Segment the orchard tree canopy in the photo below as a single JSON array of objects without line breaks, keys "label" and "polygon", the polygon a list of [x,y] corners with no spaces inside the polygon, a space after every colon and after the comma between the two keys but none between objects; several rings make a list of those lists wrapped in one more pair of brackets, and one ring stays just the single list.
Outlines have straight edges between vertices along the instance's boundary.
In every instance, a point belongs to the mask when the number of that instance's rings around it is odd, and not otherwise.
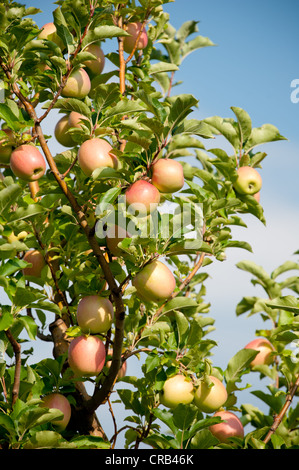
[{"label": "orchard tree canopy", "polygon": [[[233,448],[299,448],[299,407],[293,403],[299,382],[299,364],[288,346],[299,337],[298,274],[281,280],[280,275],[299,269],[299,264],[288,260],[270,273],[251,261],[240,261],[238,268],[249,273],[265,293],[265,298],[244,296],[236,308],[237,315],[260,315],[263,320],[271,320],[272,328],[255,332],[259,339],[236,353],[223,370],[212,361],[212,349],[218,346],[209,336],[214,324],[205,285],[211,263],[224,262],[231,248],[252,249],[248,241],[233,239],[232,226],[245,227],[245,213],[266,224],[259,196],[262,191],[263,161],[267,156],[262,144],[286,139],[273,123],[255,127],[253,118],[241,107],[231,106],[226,117],[210,116],[200,120],[193,117],[200,98],[180,91],[180,82],[175,80],[186,56],[200,49],[215,46],[212,40],[199,34],[197,19],[186,22],[176,31],[163,7],[169,0],[58,0],[49,21],[40,29],[33,19],[40,9],[5,0],[0,4],[0,121],[0,287],[8,302],[0,307],[0,449],[68,448],[115,449],[120,435],[124,437],[126,448],[180,449]],[[238,402],[236,394],[245,375],[252,371],[270,379],[269,393],[255,392],[268,408],[268,413]],[[32,364],[37,341],[53,342],[53,356]],[[101,406],[108,403],[115,432],[109,436],[101,419]],[[127,375],[127,365],[133,357],[140,359],[141,377]],[[47,132],[47,117],[56,110],[60,116],[53,136]],[[116,425],[114,402],[122,403],[126,416],[120,428]],[[218,148],[206,149],[206,142],[218,142],[217,135],[225,138],[231,151]],[[51,149],[56,139],[66,150],[55,155]],[[111,52],[111,41],[117,47]]]}]

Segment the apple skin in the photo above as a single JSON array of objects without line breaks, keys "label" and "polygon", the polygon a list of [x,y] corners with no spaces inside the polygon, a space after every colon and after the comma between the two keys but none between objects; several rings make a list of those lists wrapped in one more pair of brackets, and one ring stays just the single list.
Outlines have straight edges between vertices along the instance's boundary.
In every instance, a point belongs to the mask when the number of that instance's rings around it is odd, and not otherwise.
[{"label": "apple skin", "polygon": [[225,387],[221,381],[217,377],[209,376],[209,379],[215,384],[210,388],[204,381],[200,381],[199,385],[195,392],[194,401],[195,405],[202,411],[206,413],[211,413],[219,409],[226,402],[228,395]]},{"label": "apple skin", "polygon": [[125,192],[126,204],[131,212],[139,212],[139,215],[144,216],[149,214],[154,211],[157,207],[160,201],[160,193],[158,189],[152,184],[146,181],[141,179],[133,183]]},{"label": "apple skin", "polygon": [[84,115],[75,111],[71,111],[68,117],[68,124],[70,128],[72,127],[81,128],[82,126],[81,118],[82,119],[88,119]]},{"label": "apple skin", "polygon": [[88,333],[95,334],[106,333],[111,327],[114,316],[114,311],[113,306],[109,299],[102,297],[98,295],[91,295],[82,298],[79,303],[77,309],[77,321],[83,333]]},{"label": "apple skin", "polygon": [[112,147],[106,140],[98,138],[93,138],[85,141],[80,147],[78,153],[78,161],[79,165],[86,176],[90,176],[95,169],[99,168],[108,167],[116,169],[118,166],[118,158],[111,153]]},{"label": "apple skin", "polygon": [[102,73],[104,68],[105,62],[105,56],[103,51],[100,45],[95,43],[92,43],[85,48],[84,51],[92,54],[98,58],[96,59],[92,59],[88,60],[83,63],[92,73],[92,74],[97,75]]},{"label": "apple skin", "polygon": [[245,166],[238,168],[237,173],[238,173],[238,177],[233,186],[236,191],[240,194],[245,194],[253,195],[259,192],[262,186],[262,179],[260,175],[257,170],[249,166]]},{"label": "apple skin", "polygon": [[[124,51],[130,54],[132,51],[135,45],[137,38],[138,35],[142,26],[142,22],[135,22],[133,23],[129,23],[127,26],[126,32],[131,35],[130,36],[126,36],[123,41]],[[137,44],[136,50],[141,50],[145,48],[147,46],[148,42],[148,38],[147,33],[144,26],[141,34]]]},{"label": "apple skin", "polygon": [[252,367],[259,365],[268,365],[274,362],[274,355],[272,354],[274,350],[273,345],[265,338],[257,338],[245,345],[244,349],[251,349],[255,350],[259,352],[250,364],[251,368]]},{"label": "apple skin", "polygon": [[42,400],[41,406],[46,408],[53,409],[57,409],[64,413],[63,417],[52,421],[52,423],[57,429],[61,431],[65,430],[70,420],[71,416],[71,407],[69,402],[65,396],[59,393],[52,393],[45,396]]},{"label": "apple skin", "polygon": [[23,260],[27,262],[32,264],[32,267],[28,267],[24,268],[22,272],[26,276],[33,276],[39,278],[41,277],[41,274],[42,270],[46,264],[45,260],[43,256],[38,250],[33,249],[26,252],[23,258]]},{"label": "apple skin", "polygon": [[90,336],[82,335],[74,338],[70,343],[68,351],[68,360],[70,367],[76,376],[90,377],[98,375],[101,371],[105,363],[106,355],[104,343],[96,336]]},{"label": "apple skin", "polygon": [[47,39],[55,43],[63,50],[65,47],[63,42],[59,36],[58,37],[56,27],[53,22],[49,22],[49,23],[44,24],[42,28],[43,30],[39,33],[38,38],[39,39]]},{"label": "apple skin", "polygon": [[256,193],[252,196],[256,199],[256,200],[259,204],[260,202],[260,191]]},{"label": "apple skin", "polygon": [[194,397],[194,390],[193,383],[189,380],[183,375],[178,374],[170,378],[165,381],[162,391],[160,394],[160,400],[161,404],[167,407],[172,409],[179,405],[180,403],[185,404],[189,404],[193,401]]},{"label": "apple skin", "polygon": [[73,98],[82,99],[86,97],[89,93],[91,88],[91,82],[89,77],[86,71],[82,68],[80,68],[71,73],[67,80],[67,81],[61,93],[62,97],[69,97]]},{"label": "apple skin", "polygon": [[57,123],[54,130],[54,134],[56,139],[62,146],[69,147],[74,147],[75,143],[72,138],[70,134],[67,133],[68,129],[70,128],[69,123],[69,117],[70,116],[66,115],[62,117],[61,117]]},{"label": "apple skin", "polygon": [[183,187],[184,183],[184,174],[182,165],[177,161],[163,158],[157,161],[152,167],[152,183],[160,192],[165,193],[173,193],[179,190]]},{"label": "apple skin", "polygon": [[45,160],[43,156],[40,152],[35,146],[28,144],[24,144],[14,149],[11,155],[10,162],[10,167],[14,175],[26,181],[35,181],[41,178],[45,174],[46,168],[46,164]]},{"label": "apple skin", "polygon": [[7,134],[7,139],[1,139],[0,142],[0,164],[9,164],[11,155],[13,150],[13,131],[9,129],[3,128],[5,129],[0,129]]},{"label": "apple skin", "polygon": [[165,264],[158,260],[154,260],[145,266],[142,270],[137,273],[132,282],[133,286],[135,287],[140,298],[151,302],[159,302],[165,300],[171,296],[176,286],[176,281],[170,269]]},{"label": "apple skin", "polygon": [[[125,377],[127,370],[127,363],[125,360],[122,364],[117,376],[117,379],[121,379],[121,378]],[[112,356],[113,352],[113,350],[111,349],[108,350],[108,355],[111,356]],[[111,366],[112,361],[107,361],[106,365],[109,367]]]},{"label": "apple skin", "polygon": [[113,255],[117,257],[119,256],[123,253],[121,249],[116,245],[126,238],[130,238],[131,237],[129,233],[123,228],[117,225],[113,226],[109,227],[106,234],[106,240],[107,246],[109,250]]},{"label": "apple skin", "polygon": [[212,417],[219,417],[226,422],[215,424],[209,427],[210,432],[222,443],[228,443],[231,437],[242,438],[244,437],[244,429],[242,424],[238,417],[234,413],[227,411],[217,411]]}]

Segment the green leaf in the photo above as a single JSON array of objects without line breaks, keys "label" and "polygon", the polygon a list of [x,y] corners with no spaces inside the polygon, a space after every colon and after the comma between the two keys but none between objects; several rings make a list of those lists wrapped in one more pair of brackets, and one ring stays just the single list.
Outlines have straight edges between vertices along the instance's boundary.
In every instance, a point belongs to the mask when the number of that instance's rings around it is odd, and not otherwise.
[{"label": "green leaf", "polygon": [[229,395],[233,390],[238,390],[235,385],[236,382],[239,381],[241,376],[244,371],[249,365],[250,363],[258,353],[258,351],[254,351],[249,349],[242,349],[235,354],[229,361],[226,369],[224,373],[225,379],[227,384],[226,388]]},{"label": "green leaf", "polygon": [[198,104],[198,100],[192,95],[187,94],[183,94],[172,98],[173,101],[168,118],[168,121],[171,126],[171,128],[175,128],[177,126],[192,112],[192,108]]},{"label": "green leaf", "polygon": [[159,62],[157,63],[151,64],[148,74],[149,73],[150,75],[154,74],[167,72],[172,71],[176,71],[180,69],[174,64],[171,64],[167,62]]},{"label": "green leaf", "polygon": [[166,303],[163,309],[163,314],[168,313],[175,310],[180,310],[186,308],[194,308],[198,306],[198,304],[196,300],[186,297],[178,296]]},{"label": "green leaf", "polygon": [[22,189],[20,185],[16,184],[13,184],[5,188],[0,191],[0,213],[2,214],[9,208],[10,208],[17,199],[22,192]]},{"label": "green leaf", "polygon": [[274,125],[270,124],[265,124],[258,128],[253,128],[251,133],[244,147],[244,151],[248,153],[251,149],[259,145],[266,143],[283,140],[288,140],[281,135],[278,130]]},{"label": "green leaf", "polygon": [[252,129],[252,124],[251,119],[248,113],[241,108],[235,107],[231,107],[232,110],[236,116],[238,121],[240,133],[240,139],[243,144],[246,142],[251,133]]}]

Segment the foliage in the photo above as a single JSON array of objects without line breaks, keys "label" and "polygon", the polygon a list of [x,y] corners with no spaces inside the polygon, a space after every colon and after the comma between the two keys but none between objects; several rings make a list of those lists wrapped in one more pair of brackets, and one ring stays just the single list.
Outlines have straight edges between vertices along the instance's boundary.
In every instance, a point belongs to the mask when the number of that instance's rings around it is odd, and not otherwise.
[{"label": "foliage", "polygon": [[[215,321],[210,316],[205,284],[211,263],[225,260],[229,248],[237,247],[252,251],[247,241],[233,240],[231,226],[246,226],[242,215],[249,214],[265,223],[263,208],[253,196],[239,194],[233,189],[238,167],[246,165],[259,169],[266,155],[261,144],[285,139],[272,123],[255,128],[248,113],[239,107],[232,107],[228,118],[214,116],[200,120],[193,117],[199,100],[190,94],[171,94],[180,84],[174,79],[186,56],[203,47],[214,46],[211,40],[198,34],[198,21],[188,21],[175,31],[162,7],[168,0],[72,0],[58,1],[52,18],[63,47],[48,39],[38,39],[39,29],[32,18],[40,10],[7,0],[0,4],[0,77],[5,87],[5,100],[0,105],[1,126],[13,130],[15,147],[29,141],[40,147],[47,160],[49,170],[37,183],[29,183],[15,177],[8,165],[3,164],[0,185],[0,284],[7,301],[0,312],[0,445],[4,448],[110,448],[115,446],[120,432],[125,432],[126,446],[136,448],[142,443],[157,449],[206,448],[232,447],[218,442],[208,429],[220,419],[201,413],[195,405],[180,405],[174,410],[164,409],[158,400],[166,378],[179,372],[197,381],[213,373],[223,379],[229,394],[224,408],[240,413],[244,427],[248,422],[256,429],[231,444],[237,448],[298,448],[298,407],[283,409],[287,397],[295,395],[298,373],[298,357],[294,357],[289,345],[298,340],[298,275],[278,281],[283,273],[299,268],[297,263],[289,260],[270,274],[249,261],[240,262],[237,267],[253,275],[253,284],[264,287],[266,298],[242,297],[235,314],[257,314],[273,323],[272,329],[255,332],[269,339],[275,348],[276,360],[272,366],[257,366],[254,372],[272,380],[268,394],[258,391],[252,392],[270,408],[267,415],[251,405],[238,405],[235,392],[242,390],[241,380],[251,371],[249,364],[257,352],[250,350],[239,350],[223,371],[211,362],[211,350],[218,345],[208,337]],[[107,349],[113,347],[112,364],[94,378],[74,379],[67,363],[67,347],[72,338],[82,333],[76,321],[76,308],[81,297],[97,293],[110,298],[115,306],[115,321],[111,331],[101,336]],[[130,184],[143,177],[150,178],[153,162],[165,157],[179,160],[184,167],[185,187],[175,194],[164,194],[160,209],[146,219],[128,213],[121,197]],[[170,298],[159,304],[140,300],[131,281],[144,264],[155,258],[161,258],[172,268],[176,279],[176,289]],[[110,71],[91,77],[91,91],[85,99],[64,98],[61,93],[69,74],[94,56],[85,48],[99,40],[104,50],[116,40],[115,52],[106,53]],[[110,398],[122,360],[128,361],[136,355],[142,360],[142,377],[123,377],[117,389],[118,398],[128,412],[123,428],[108,437],[98,419],[90,419],[107,399],[113,416],[113,402]],[[95,170],[90,178],[84,175],[77,162],[78,146],[93,136],[108,139],[120,163],[117,169]],[[74,111],[83,114],[82,127],[69,129],[75,145],[53,157],[50,150],[54,137],[47,135],[46,118],[54,108],[64,114]],[[110,253],[102,230],[114,211],[124,214],[135,234],[120,242],[121,254],[117,257]],[[72,406],[72,419],[66,430],[59,433],[52,422],[61,412],[40,407],[41,396],[57,390],[67,396]],[[146,49],[124,56],[121,46],[126,33],[125,23],[139,20],[146,26],[149,41]],[[30,248],[38,249],[47,261],[40,278],[26,278],[22,271],[27,264],[22,257]],[[37,338],[54,342],[54,357],[29,365]],[[230,144],[231,154],[216,146],[220,135]],[[192,214],[189,225],[179,223],[184,213]],[[204,143],[212,140],[216,147],[207,151]],[[155,231],[148,236],[149,222],[154,223]],[[85,382],[94,389],[90,395],[85,392]],[[23,239],[16,238],[22,232],[28,233]],[[268,433],[274,421],[276,431]],[[161,423],[168,429],[167,435],[161,429]]]}]

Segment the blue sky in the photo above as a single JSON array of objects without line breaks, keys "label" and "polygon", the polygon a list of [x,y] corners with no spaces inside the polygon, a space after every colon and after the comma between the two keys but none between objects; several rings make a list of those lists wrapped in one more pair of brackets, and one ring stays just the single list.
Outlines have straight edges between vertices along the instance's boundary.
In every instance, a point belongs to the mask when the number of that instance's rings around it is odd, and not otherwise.
[{"label": "blue sky", "polygon": [[[244,295],[260,295],[260,291],[250,283],[250,276],[236,269],[235,263],[244,259],[250,259],[271,271],[287,259],[298,260],[292,253],[299,249],[298,190],[299,158],[299,104],[291,102],[291,82],[299,77],[298,55],[299,33],[298,25],[299,3],[295,0],[253,0],[247,3],[236,0],[215,0],[211,2],[201,2],[197,0],[178,0],[164,7],[170,14],[170,23],[178,29],[184,21],[193,20],[199,21],[199,34],[209,37],[217,46],[199,50],[187,57],[176,77],[184,82],[174,93],[192,93],[199,101],[199,109],[195,112],[199,118],[217,115],[224,117],[233,117],[231,106],[242,107],[251,115],[253,126],[258,127],[265,123],[273,123],[288,140],[260,147],[269,154],[262,166],[263,185],[261,199],[267,222],[266,228],[251,216],[245,217],[249,230],[237,229],[233,232],[236,238],[248,241],[252,245],[253,254],[233,248],[227,254],[227,261],[214,263],[209,270],[211,277],[207,283],[207,299],[211,304],[211,314],[216,320],[216,331],[211,336],[219,343],[212,361],[216,366],[225,367],[231,357],[254,337],[255,328],[266,326],[257,317],[237,318],[235,314],[236,305]],[[39,27],[52,19],[50,12],[58,6],[43,0],[41,7],[45,13],[34,16]],[[259,388],[258,377],[252,373],[248,381]],[[245,390],[245,400],[260,406]],[[134,364],[128,366],[128,374],[135,375]],[[27,6],[41,6],[33,1],[26,2]],[[49,130],[53,129],[53,122],[49,122]],[[208,149],[216,145],[205,143]],[[261,384],[268,384],[267,379]]]}]

